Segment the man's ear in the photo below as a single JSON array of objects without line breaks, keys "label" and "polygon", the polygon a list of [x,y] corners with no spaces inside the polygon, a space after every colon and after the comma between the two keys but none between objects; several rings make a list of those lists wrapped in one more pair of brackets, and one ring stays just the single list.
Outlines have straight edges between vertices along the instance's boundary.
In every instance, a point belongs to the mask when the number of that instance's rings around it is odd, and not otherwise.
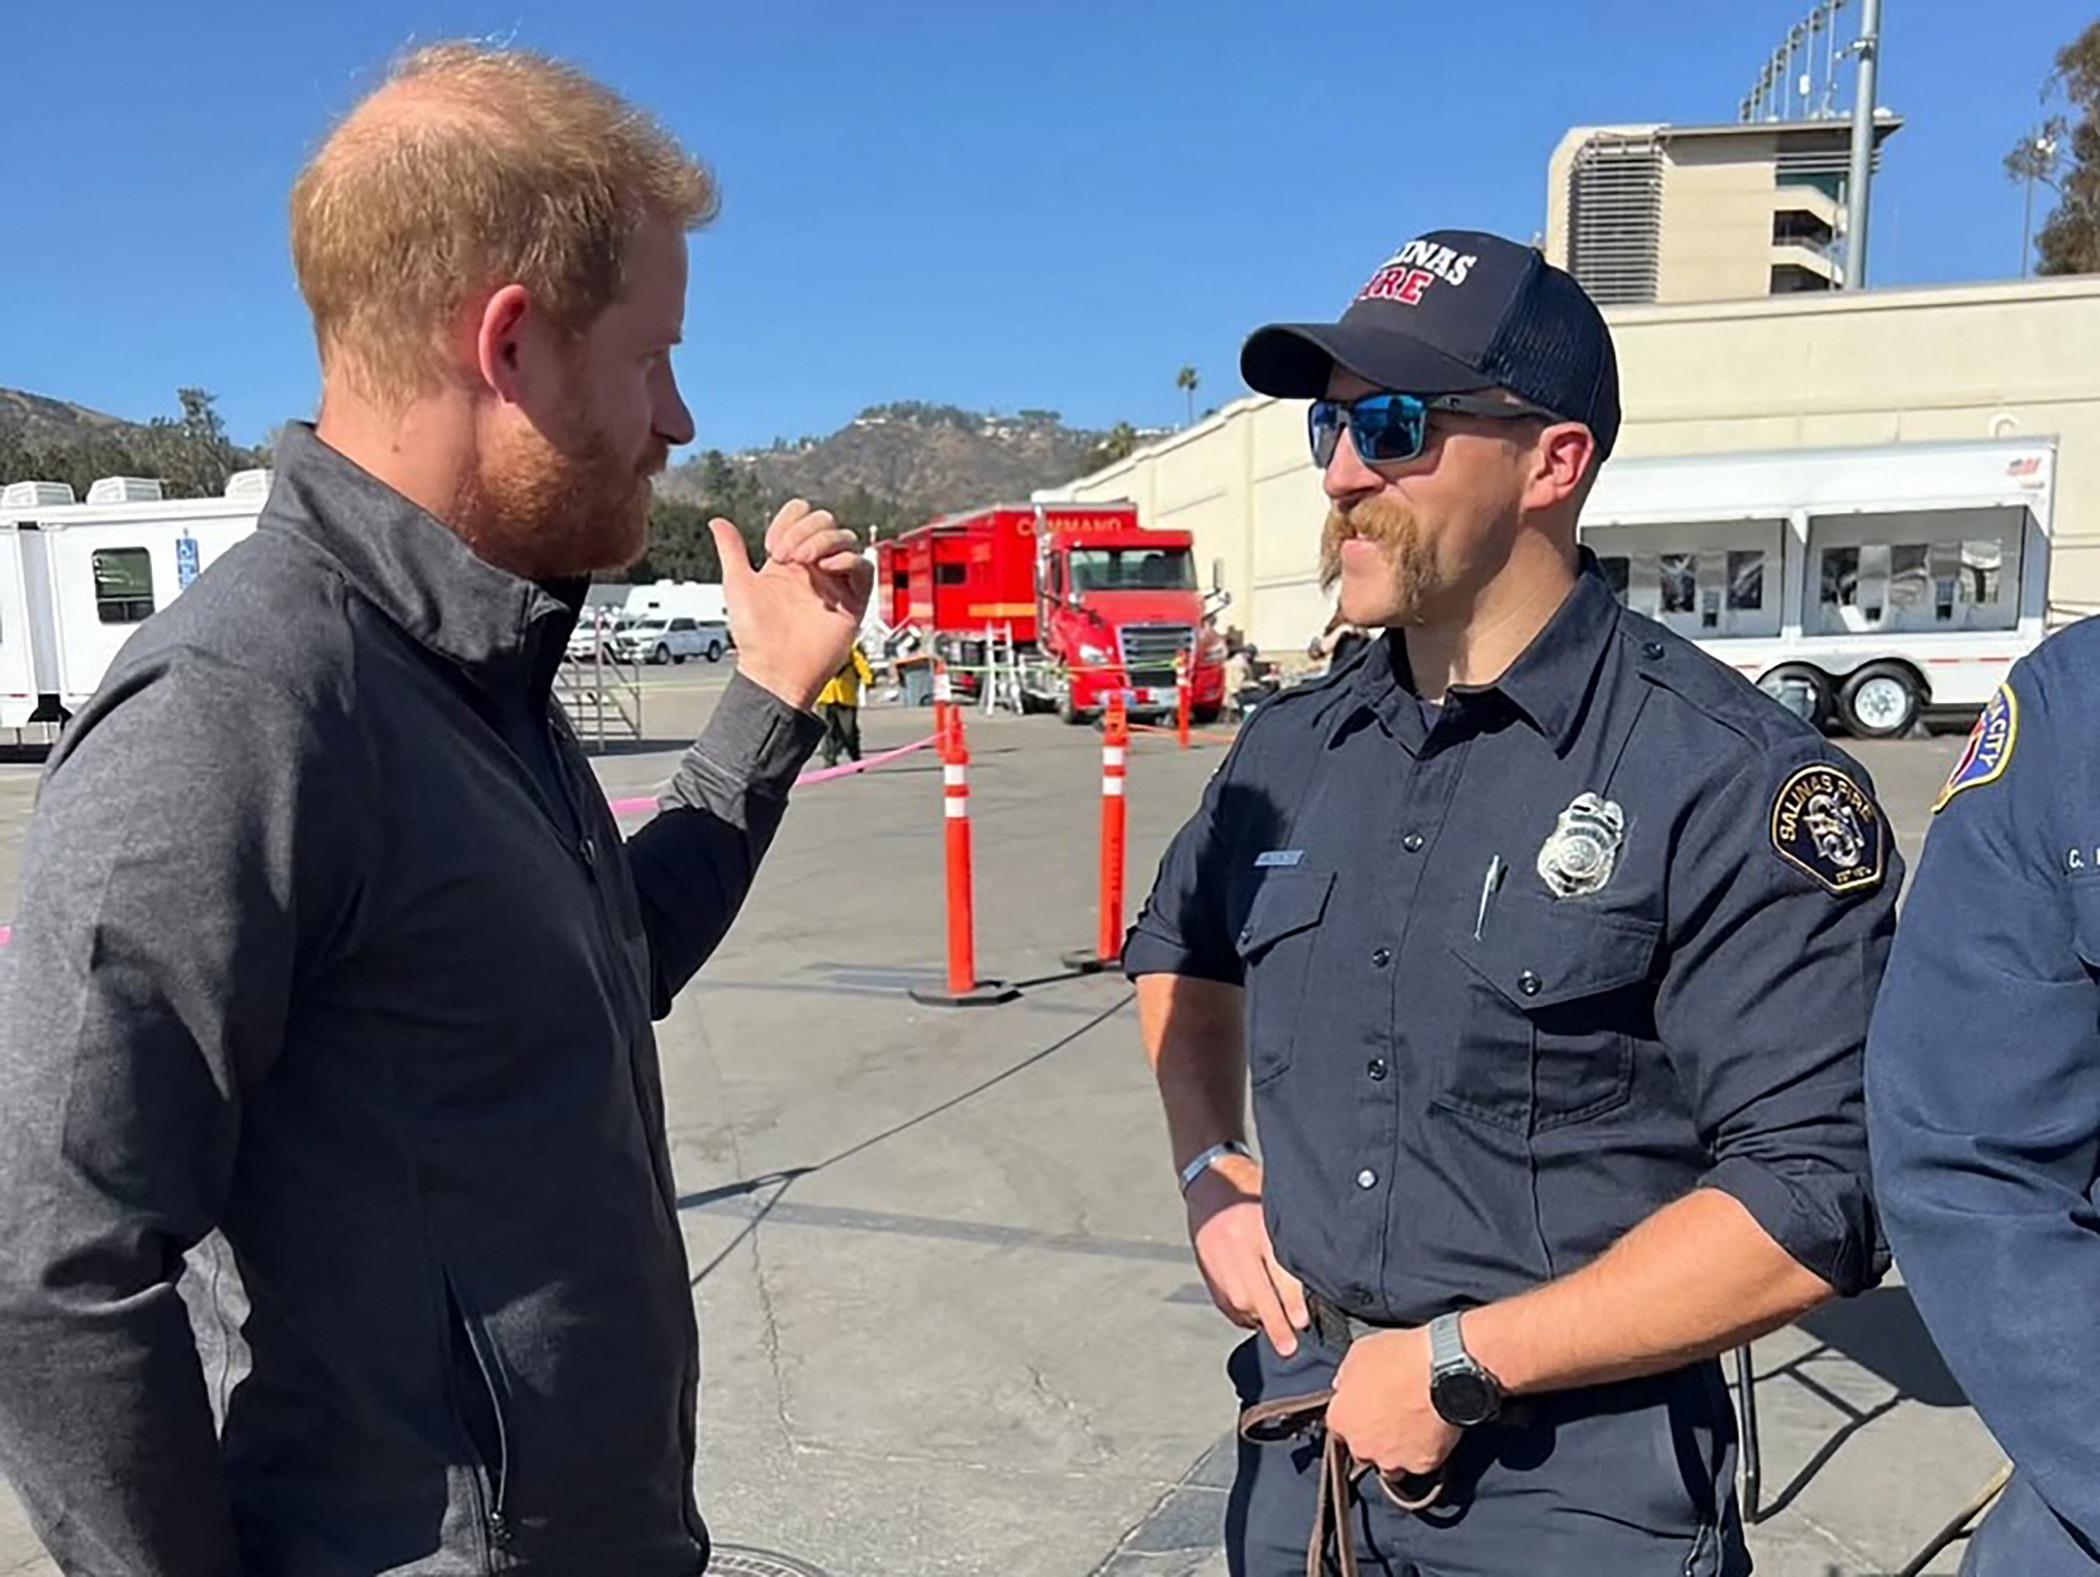
[{"label": "man's ear", "polygon": [[1544,427],[1532,452],[1532,473],[1527,486],[1525,504],[1527,508],[1538,512],[1552,509],[1578,494],[1594,466],[1597,446],[1593,433],[1581,423],[1563,422]]},{"label": "man's ear", "polygon": [[501,287],[485,301],[474,327],[474,349],[476,366],[483,383],[504,402],[517,405],[523,398],[523,343],[532,310],[531,295],[523,285],[511,284]]}]

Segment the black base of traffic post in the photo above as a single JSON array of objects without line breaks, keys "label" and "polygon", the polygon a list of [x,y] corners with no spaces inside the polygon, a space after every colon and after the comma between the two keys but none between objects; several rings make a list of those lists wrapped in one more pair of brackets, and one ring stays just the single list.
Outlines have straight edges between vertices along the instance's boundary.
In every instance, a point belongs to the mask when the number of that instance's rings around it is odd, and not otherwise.
[{"label": "black base of traffic post", "polygon": [[1067,969],[1080,974],[1090,974],[1117,971],[1122,967],[1120,958],[1105,958],[1092,948],[1071,950],[1061,956],[1061,962]]},{"label": "black base of traffic post", "polygon": [[957,1008],[999,1005],[1020,998],[1021,991],[1006,981],[978,981],[968,991],[958,994],[941,987],[911,987],[907,993],[912,1000],[922,1005]]}]

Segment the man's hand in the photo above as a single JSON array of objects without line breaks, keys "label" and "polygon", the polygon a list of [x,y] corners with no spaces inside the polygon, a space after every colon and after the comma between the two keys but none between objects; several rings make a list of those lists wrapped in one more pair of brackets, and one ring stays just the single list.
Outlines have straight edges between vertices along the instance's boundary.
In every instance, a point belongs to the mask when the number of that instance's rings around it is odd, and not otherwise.
[{"label": "man's hand", "polygon": [[1388,1476],[1431,1474],[1440,1467],[1459,1442],[1463,1432],[1437,1414],[1430,1397],[1430,1347],[1427,1328],[1385,1331],[1355,1340],[1338,1371],[1326,1425],[1343,1441],[1357,1461],[1369,1464]]},{"label": "man's hand", "polygon": [[872,588],[873,572],[852,532],[839,527],[833,515],[796,498],[779,509],[765,537],[767,563],[755,571],[739,531],[728,519],[709,521],[722,564],[725,598],[743,675],[804,712],[845,660],[858,633]]},{"label": "man's hand", "polygon": [[1297,1350],[1297,1333],[1310,1325],[1303,1286],[1277,1261],[1263,1218],[1260,1165],[1235,1154],[1220,1158],[1191,1185],[1187,1198],[1189,1230],[1197,1261],[1216,1306],[1236,1325],[1265,1332],[1276,1351],[1287,1358]]}]

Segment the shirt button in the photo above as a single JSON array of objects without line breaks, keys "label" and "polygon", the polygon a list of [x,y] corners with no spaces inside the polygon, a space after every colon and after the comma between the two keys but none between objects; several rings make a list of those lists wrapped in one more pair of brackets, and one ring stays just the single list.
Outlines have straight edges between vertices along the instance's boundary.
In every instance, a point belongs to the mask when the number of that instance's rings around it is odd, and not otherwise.
[{"label": "shirt button", "polygon": [[1375,968],[1383,969],[1389,965],[1392,956],[1390,950],[1384,947],[1378,947],[1371,956],[1371,961]]},{"label": "shirt button", "polygon": [[1660,660],[1665,654],[1665,649],[1662,643],[1650,640],[1644,643],[1641,649],[1642,656],[1646,659],[1651,661]]},{"label": "shirt button", "polygon": [[1252,935],[1251,928],[1242,928],[1238,934],[1238,944],[1243,947],[1247,945],[1251,940]]},{"label": "shirt button", "polygon": [[1542,987],[1542,982],[1538,974],[1526,969],[1518,976],[1517,983],[1519,991],[1526,996],[1536,996]]},{"label": "shirt button", "polygon": [[1424,845],[1424,837],[1419,833],[1410,833],[1403,838],[1402,843],[1404,851],[1411,853],[1418,853]]},{"label": "shirt button", "polygon": [[1368,1061],[1366,1068],[1367,1075],[1373,1082],[1381,1082],[1387,1077],[1387,1064],[1383,1059],[1373,1058]]},{"label": "shirt button", "polygon": [[1366,1190],[1373,1188],[1378,1180],[1375,1172],[1367,1168],[1360,1171],[1356,1176],[1356,1181],[1358,1188]]}]

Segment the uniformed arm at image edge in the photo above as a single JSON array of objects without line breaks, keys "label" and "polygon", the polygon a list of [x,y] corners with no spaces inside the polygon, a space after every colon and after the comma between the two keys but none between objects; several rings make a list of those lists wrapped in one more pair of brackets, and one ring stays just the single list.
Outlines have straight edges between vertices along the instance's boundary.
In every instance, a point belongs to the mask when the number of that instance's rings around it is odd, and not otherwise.
[{"label": "uniformed arm at image edge", "polygon": [[[2075,627],[2015,668],[2009,682],[2019,715],[2003,770],[1957,792],[1934,818],[1874,1021],[1868,1054],[1868,1098],[1877,1182],[1899,1262],[1924,1322],[1978,1414],[2049,1508],[2093,1549],[2100,1549],[2100,1441],[2090,1383],[2094,1310],[2100,1309],[2100,1211],[2092,1198],[2100,1151],[2100,883],[2090,875],[2100,824],[2084,742],[2093,729],[2087,676],[2066,666],[2093,648]],[[2071,850],[2083,847],[2079,871],[2070,868]]]}]

